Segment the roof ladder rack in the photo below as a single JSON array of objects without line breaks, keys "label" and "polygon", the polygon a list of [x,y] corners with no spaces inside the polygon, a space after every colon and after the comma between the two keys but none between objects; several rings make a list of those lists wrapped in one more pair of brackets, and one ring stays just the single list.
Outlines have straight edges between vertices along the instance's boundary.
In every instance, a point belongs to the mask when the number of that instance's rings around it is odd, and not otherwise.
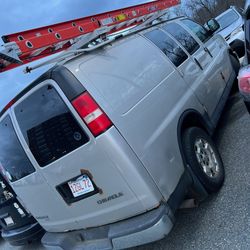
[{"label": "roof ladder rack", "polygon": [[[2,50],[0,50],[0,73],[45,57],[63,51],[74,51],[83,49],[92,41],[96,40],[98,38],[104,38],[112,34],[130,27],[134,27],[139,30],[147,25],[149,25],[156,19],[163,15],[167,9],[180,3],[179,0],[157,0],[152,2],[112,11],[104,13],[52,25],[8,35],[3,36],[2,38],[5,43]],[[86,48],[85,49],[87,51],[90,49]],[[106,44],[105,40],[103,44]]]}]

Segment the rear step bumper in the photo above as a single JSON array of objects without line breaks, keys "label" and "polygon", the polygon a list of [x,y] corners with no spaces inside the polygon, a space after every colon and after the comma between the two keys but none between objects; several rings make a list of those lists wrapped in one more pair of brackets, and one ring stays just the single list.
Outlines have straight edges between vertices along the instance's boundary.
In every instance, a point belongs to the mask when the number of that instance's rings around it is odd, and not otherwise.
[{"label": "rear step bumper", "polygon": [[127,248],[159,240],[165,237],[171,230],[173,226],[173,215],[171,210],[168,205],[164,204],[156,209],[138,216],[120,222],[96,228],[75,231],[64,233],[46,233],[42,239],[42,243],[47,249],[52,250],[56,249],[59,250],[64,249],[62,250],[94,249],[106,250],[113,249],[120,249]]}]

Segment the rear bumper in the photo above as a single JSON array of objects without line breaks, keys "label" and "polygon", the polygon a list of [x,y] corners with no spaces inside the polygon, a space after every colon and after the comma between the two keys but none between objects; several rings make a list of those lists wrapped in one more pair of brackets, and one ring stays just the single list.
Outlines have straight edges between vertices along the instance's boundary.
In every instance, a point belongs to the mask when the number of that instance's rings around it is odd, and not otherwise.
[{"label": "rear bumper", "polygon": [[40,240],[44,234],[44,230],[38,223],[34,223],[36,224],[33,224],[16,229],[8,231],[3,230],[1,236],[12,245],[15,246],[19,246],[24,245],[37,240]]},{"label": "rear bumper", "polygon": [[171,230],[173,226],[173,215],[171,210],[168,205],[164,204],[159,207],[158,208],[139,216],[134,217],[129,219],[102,227],[75,231],[64,233],[46,233],[42,239],[43,245],[48,249],[66,250],[69,249],[99,249],[103,250],[112,249],[120,249],[127,248],[159,240],[165,237]]}]

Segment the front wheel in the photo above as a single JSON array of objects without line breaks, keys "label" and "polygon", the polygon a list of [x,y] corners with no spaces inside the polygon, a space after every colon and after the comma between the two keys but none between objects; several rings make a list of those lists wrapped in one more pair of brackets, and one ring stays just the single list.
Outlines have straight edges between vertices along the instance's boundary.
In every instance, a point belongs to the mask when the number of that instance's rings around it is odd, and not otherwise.
[{"label": "front wheel", "polygon": [[208,134],[203,130],[197,127],[192,127],[185,130],[183,136],[182,145],[183,143],[183,149],[186,160],[187,163],[208,192],[211,193],[217,192],[223,184],[225,175],[224,167],[219,153],[216,146]]},{"label": "front wheel", "polygon": [[238,74],[241,66],[239,61],[236,56],[234,56],[230,54],[230,59],[234,72],[235,70],[236,77]]}]

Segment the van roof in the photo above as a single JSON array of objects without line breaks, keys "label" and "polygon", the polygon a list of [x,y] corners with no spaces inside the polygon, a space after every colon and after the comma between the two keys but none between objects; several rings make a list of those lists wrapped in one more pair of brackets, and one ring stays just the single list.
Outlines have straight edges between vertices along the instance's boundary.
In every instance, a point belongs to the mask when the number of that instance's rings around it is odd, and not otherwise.
[{"label": "van roof", "polygon": [[[0,115],[0,119],[6,111],[17,101],[37,85],[46,80],[51,79],[57,82],[63,90],[66,96],[71,100],[75,95],[75,93],[77,93],[80,91],[84,92],[84,88],[74,76],[74,75],[70,73],[68,69],[62,65],[56,65],[44,73],[42,75],[32,82],[18,94],[1,110]],[[69,88],[68,83],[70,82],[74,86],[73,88]]]},{"label": "van roof", "polygon": [[[170,19],[162,21],[164,22],[157,23],[153,25],[149,26],[147,26],[138,31],[138,32],[126,34],[126,36],[119,35],[114,39],[116,40],[111,41],[111,43],[104,46],[105,47],[112,45],[112,46],[118,44],[122,41],[130,39],[132,39],[137,36],[144,32],[146,30],[156,27],[162,23],[167,23],[172,22],[177,20],[181,20],[188,17],[182,16],[173,18]],[[75,56],[68,57],[63,63],[62,65],[66,65],[73,62],[74,61],[82,61],[80,62],[87,61],[90,55],[91,56],[98,56],[98,51],[102,50],[99,47],[98,49],[91,51],[86,54],[82,54]],[[84,58],[86,59],[83,59]]]},{"label": "van roof", "polygon": [[[94,50],[86,54],[82,54],[68,57],[64,62],[61,62],[54,66],[50,69],[44,73],[26,87],[18,94],[1,110],[0,115],[0,119],[4,113],[17,101],[23,96],[36,86],[42,82],[46,80],[51,79],[57,81],[60,77],[61,83],[61,85],[64,85],[64,88],[67,89],[66,86],[69,81],[67,81],[69,77],[74,77],[73,74],[68,74],[69,70],[67,69],[67,65],[77,64],[81,62],[82,63],[87,60],[89,59],[87,58],[98,56],[98,51],[100,51],[100,49],[96,50]],[[118,35],[117,38],[107,45],[105,47],[109,45],[119,44],[119,41],[124,41],[124,39],[132,39],[140,34],[146,30],[156,26],[160,24],[161,23],[156,24],[148,27],[148,26],[139,31],[138,32],[129,34],[125,36]],[[162,21],[165,22],[171,22],[176,20],[180,20],[187,17],[181,16],[182,17],[177,17]],[[72,80],[75,82],[76,78]],[[68,96],[71,96],[70,92]]]}]

